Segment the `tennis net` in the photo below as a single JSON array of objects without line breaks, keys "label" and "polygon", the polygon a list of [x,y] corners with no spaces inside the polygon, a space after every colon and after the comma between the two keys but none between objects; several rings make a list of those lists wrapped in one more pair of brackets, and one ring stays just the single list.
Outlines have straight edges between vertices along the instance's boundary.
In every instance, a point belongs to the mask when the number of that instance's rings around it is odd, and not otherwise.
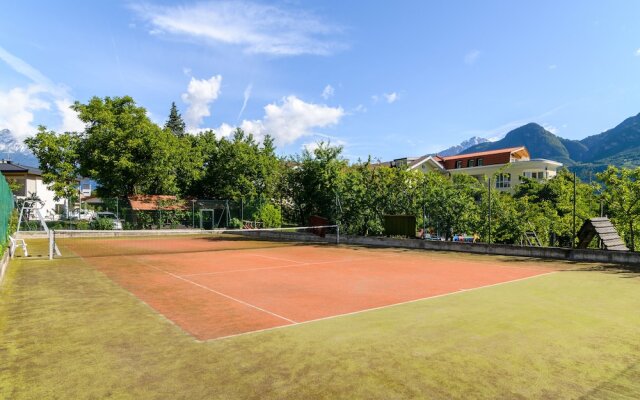
[{"label": "tennis net", "polygon": [[309,244],[339,244],[339,229],[337,225],[301,227],[254,229],[185,230],[52,230],[49,243],[49,258],[97,257],[166,254],[223,251]]}]

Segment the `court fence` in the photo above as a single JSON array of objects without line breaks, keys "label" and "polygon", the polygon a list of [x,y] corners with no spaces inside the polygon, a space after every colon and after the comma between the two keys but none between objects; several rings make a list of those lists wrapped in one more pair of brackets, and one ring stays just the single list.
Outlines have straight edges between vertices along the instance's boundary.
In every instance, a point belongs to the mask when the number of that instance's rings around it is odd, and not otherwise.
[{"label": "court fence", "polygon": [[80,210],[70,214],[65,218],[47,223],[51,229],[78,230],[113,229],[109,224],[96,224],[97,219],[109,218],[115,220],[113,228],[125,230],[191,229],[202,229],[206,230],[228,228],[256,228],[261,226],[261,222],[253,218],[264,202],[257,200],[252,201],[219,199],[202,199],[160,200],[146,203],[142,206],[135,207],[128,201],[115,198],[107,198],[89,203],[81,203]]}]

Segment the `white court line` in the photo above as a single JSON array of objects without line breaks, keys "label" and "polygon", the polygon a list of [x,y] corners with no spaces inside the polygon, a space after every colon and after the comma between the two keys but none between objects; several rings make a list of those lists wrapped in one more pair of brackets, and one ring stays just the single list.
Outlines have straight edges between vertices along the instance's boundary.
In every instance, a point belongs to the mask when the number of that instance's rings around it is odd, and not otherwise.
[{"label": "white court line", "polygon": [[266,258],[275,260],[284,261],[301,264],[304,264],[304,262],[293,260],[286,259],[278,257],[267,256],[260,254],[256,254],[248,253],[247,255],[253,256]]},{"label": "white court line", "polygon": [[296,324],[299,323],[295,321],[275,313],[255,305],[246,302],[210,288],[180,276],[167,271],[161,269],[153,265],[140,261],[140,263],[157,270],[167,274],[173,277],[184,281],[211,292],[249,307],[263,312],[278,318],[286,321],[292,324]]},{"label": "white court line", "polygon": [[314,262],[302,263],[286,265],[266,267],[250,268],[231,270],[200,273],[190,274],[184,274],[179,276],[186,277],[200,276],[213,275],[224,274],[228,273],[243,272],[265,270],[288,268],[297,267],[317,265],[322,265],[326,264],[347,262],[362,261],[366,260],[375,259],[372,257],[365,257],[357,259],[346,259],[330,261]]},{"label": "white court line", "polygon": [[284,328],[307,324],[337,318],[365,313],[372,311],[380,310],[417,302],[445,297],[457,294],[503,285],[530,279],[557,273],[559,271],[553,271],[548,273],[540,274],[522,278],[466,289],[460,289],[457,291],[406,301],[367,309],[324,317],[295,323],[291,325],[286,325],[273,327],[250,331],[205,340],[193,339],[197,342],[205,343],[210,342],[263,332]]}]

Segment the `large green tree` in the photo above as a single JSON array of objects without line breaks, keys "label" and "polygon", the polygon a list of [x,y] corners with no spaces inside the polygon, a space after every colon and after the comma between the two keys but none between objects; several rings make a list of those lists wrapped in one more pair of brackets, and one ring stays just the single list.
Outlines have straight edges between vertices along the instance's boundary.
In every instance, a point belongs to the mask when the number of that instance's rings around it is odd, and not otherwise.
[{"label": "large green tree", "polygon": [[39,126],[38,131],[36,135],[25,140],[25,143],[38,159],[43,181],[55,193],[56,201],[63,198],[71,200],[78,196],[79,158],[80,142],[80,138],[78,134],[70,132],[59,134],[54,131],[48,130],[43,126]]},{"label": "large green tree", "polygon": [[102,195],[109,196],[124,197],[131,194],[171,194],[178,193],[179,189],[177,185],[178,153],[182,148],[179,144],[179,139],[169,130],[163,130],[149,119],[145,109],[136,105],[131,96],[117,97],[93,98],[86,104],[76,102],[72,107],[87,127],[81,135],[82,148],[79,150],[80,170],[83,175],[96,179]]},{"label": "large green tree", "polygon": [[261,144],[255,140],[252,134],[248,134],[238,128],[230,138],[218,138],[213,131],[208,131],[201,134],[196,138],[195,152],[202,156],[201,173],[192,186],[191,194],[205,198],[241,200],[252,200],[258,198],[269,201],[279,197],[277,192],[280,163],[276,156],[272,138],[266,135]]},{"label": "large green tree", "polygon": [[301,224],[308,224],[310,216],[315,215],[326,218],[332,221],[336,221],[338,217],[338,198],[347,162],[341,157],[342,146],[332,146],[328,143],[321,142],[312,151],[305,149],[302,153],[289,159],[286,163],[287,167],[285,176],[284,195],[290,200],[293,211],[293,217]]}]

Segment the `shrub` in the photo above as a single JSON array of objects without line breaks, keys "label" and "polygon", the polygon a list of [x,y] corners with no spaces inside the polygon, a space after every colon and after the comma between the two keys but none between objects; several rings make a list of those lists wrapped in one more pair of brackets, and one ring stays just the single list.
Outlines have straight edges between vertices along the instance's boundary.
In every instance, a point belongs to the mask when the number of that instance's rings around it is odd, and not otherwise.
[{"label": "shrub", "polygon": [[243,224],[241,220],[237,218],[232,218],[230,221],[229,226],[230,228],[235,229],[241,229],[243,226]]},{"label": "shrub", "polygon": [[90,229],[90,223],[86,221],[78,221],[76,225],[76,229],[81,230],[86,230]]},{"label": "shrub", "polygon": [[113,219],[105,218],[98,218],[92,222],[92,228],[98,230],[110,230],[114,229],[114,223]]},{"label": "shrub", "polygon": [[282,223],[282,218],[280,210],[270,203],[266,203],[253,214],[254,219],[263,223],[263,227],[268,228],[277,228],[281,227]]}]

